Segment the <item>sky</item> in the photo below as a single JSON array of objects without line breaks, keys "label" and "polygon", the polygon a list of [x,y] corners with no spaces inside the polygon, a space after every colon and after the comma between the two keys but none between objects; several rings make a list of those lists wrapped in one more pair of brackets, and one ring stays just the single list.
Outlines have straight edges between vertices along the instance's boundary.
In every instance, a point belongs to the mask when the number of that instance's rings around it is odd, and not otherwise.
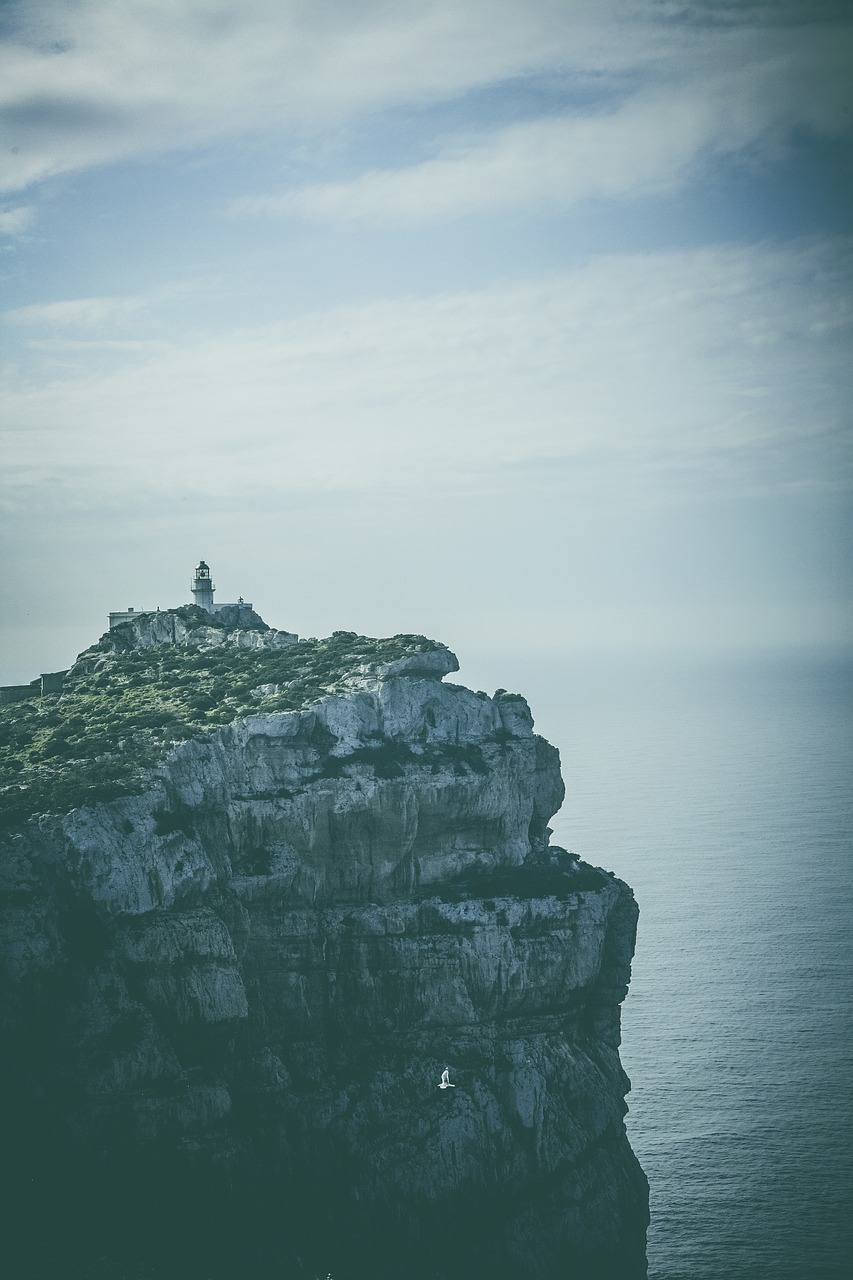
[{"label": "sky", "polygon": [[202,556],[212,567],[219,600],[250,599],[269,623],[309,636],[344,630],[435,635],[475,665],[628,651],[667,654],[837,647],[851,642],[851,365],[853,9],[833,0],[142,0],[7,0],[0,10],[0,257],[2,384],[0,681],[11,684],[66,665],[105,630],[108,611],[187,603],[192,569]]}]

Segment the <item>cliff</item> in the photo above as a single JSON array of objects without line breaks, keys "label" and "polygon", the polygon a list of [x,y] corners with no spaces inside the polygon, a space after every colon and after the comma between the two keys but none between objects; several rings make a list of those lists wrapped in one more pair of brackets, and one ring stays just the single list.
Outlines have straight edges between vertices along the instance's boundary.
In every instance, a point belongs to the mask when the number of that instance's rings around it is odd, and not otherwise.
[{"label": "cliff", "polygon": [[[336,1279],[643,1277],[648,1188],[624,1133],[626,1078],[619,1063],[619,1009],[629,978],[638,910],[628,886],[549,844],[548,821],[564,799],[557,751],[537,735],[525,700],[499,690],[493,698],[443,681],[458,665],[450,650],[415,636],[374,642],[342,632],[326,641],[301,641],[251,618],[225,619],[216,631],[185,610],[116,628],[77,660],[60,697],[6,709],[5,744],[26,762],[6,788],[7,831],[2,848],[3,1111],[7,1204],[15,1221],[6,1273],[18,1277],[294,1278],[332,1275]],[[105,750],[87,752],[92,714],[108,721]],[[445,1065],[456,1088],[437,1088]]]}]

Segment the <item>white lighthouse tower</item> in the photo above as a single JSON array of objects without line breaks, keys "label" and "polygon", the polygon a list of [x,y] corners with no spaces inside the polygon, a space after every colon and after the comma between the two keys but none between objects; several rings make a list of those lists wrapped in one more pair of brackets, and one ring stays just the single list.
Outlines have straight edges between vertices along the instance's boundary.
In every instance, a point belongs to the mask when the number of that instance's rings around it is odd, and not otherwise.
[{"label": "white lighthouse tower", "polygon": [[191,587],[195,604],[210,613],[214,613],[213,595],[215,587],[211,579],[209,566],[201,559],[195,571],[195,576]]}]

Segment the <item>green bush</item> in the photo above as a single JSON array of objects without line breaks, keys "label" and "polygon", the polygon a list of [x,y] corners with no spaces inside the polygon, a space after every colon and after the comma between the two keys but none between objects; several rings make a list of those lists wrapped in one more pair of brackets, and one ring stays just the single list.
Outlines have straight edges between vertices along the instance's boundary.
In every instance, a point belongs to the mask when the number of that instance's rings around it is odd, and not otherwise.
[{"label": "green bush", "polygon": [[155,829],[157,836],[164,836],[178,832],[191,836],[195,833],[191,810],[183,808],[173,811],[169,811],[161,809],[156,810],[154,814]]}]

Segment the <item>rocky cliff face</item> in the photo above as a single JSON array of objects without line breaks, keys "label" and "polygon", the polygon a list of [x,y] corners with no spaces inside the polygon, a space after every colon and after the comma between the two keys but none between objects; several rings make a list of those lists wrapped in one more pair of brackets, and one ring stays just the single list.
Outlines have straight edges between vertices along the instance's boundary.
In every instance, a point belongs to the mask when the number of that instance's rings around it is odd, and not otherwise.
[{"label": "rocky cliff face", "polygon": [[[212,615],[198,606],[192,605],[177,609],[142,613],[120,624],[105,634],[96,648],[101,653],[127,652],[157,645],[181,645],[194,648],[211,648],[226,646],[247,649],[282,648],[297,642],[296,634],[273,629],[248,605],[225,605]],[[92,657],[91,649],[82,658]]]},{"label": "rocky cliff face", "polygon": [[[449,650],[436,646],[383,663],[362,663],[339,682],[339,690],[300,710],[265,712],[274,682],[253,691],[262,709],[175,745],[138,794],[31,820],[7,836],[2,858],[6,1139],[12,1159],[6,1196],[19,1224],[9,1275],[23,1276],[294,1277],[376,1280],[409,1277],[642,1277],[647,1185],[623,1130],[627,1081],[619,1062],[619,1005],[627,990],[637,914],[632,892],[620,881],[549,845],[548,821],[564,798],[557,751],[537,736],[524,699],[500,692],[491,698],[442,681],[458,665]],[[173,633],[135,638],[133,644],[187,642]],[[437,1088],[445,1065],[456,1088]]]}]

